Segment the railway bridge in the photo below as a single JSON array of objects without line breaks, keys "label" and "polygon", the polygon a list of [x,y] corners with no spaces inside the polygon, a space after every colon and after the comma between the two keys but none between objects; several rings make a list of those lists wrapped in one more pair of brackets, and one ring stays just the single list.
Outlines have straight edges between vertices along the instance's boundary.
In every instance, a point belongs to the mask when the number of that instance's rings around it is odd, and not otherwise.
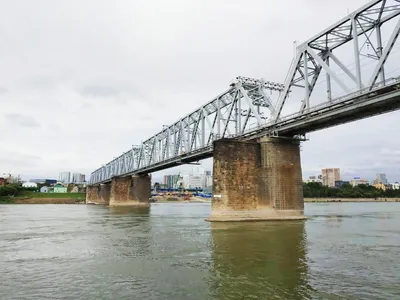
[{"label": "railway bridge", "polygon": [[[121,205],[149,205],[149,200],[152,172],[213,157],[213,192],[211,221],[265,220],[270,219],[302,219],[304,206],[300,157],[300,142],[306,140],[306,133],[397,110],[400,106],[400,60],[395,58],[397,38],[400,32],[400,0],[379,0],[370,2],[298,46],[284,83],[241,77],[235,78],[226,90],[169,126],[164,126],[161,131],[92,172],[87,192],[87,200],[112,206]],[[316,87],[323,83],[326,88],[323,92],[318,92]]]}]

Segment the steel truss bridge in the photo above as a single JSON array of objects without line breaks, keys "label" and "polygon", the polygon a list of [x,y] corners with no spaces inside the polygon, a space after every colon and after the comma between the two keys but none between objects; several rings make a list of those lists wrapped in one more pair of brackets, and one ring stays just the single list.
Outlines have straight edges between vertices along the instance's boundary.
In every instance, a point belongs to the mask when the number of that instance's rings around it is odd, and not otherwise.
[{"label": "steel truss bridge", "polygon": [[[238,76],[230,85],[228,89],[213,99],[169,126],[165,126],[160,132],[94,171],[91,175],[90,184],[97,184],[110,181],[112,177],[148,173],[211,157],[213,152],[213,141],[224,138],[244,140],[249,140],[265,136],[302,136],[309,132],[400,109],[400,77],[388,77],[387,65],[400,31],[400,0],[372,1],[297,47],[295,57],[292,62],[284,84]],[[318,93],[315,88],[322,77],[326,87],[325,91]],[[344,56],[351,59],[354,70],[350,70],[339,56]],[[366,57],[370,68],[367,70],[360,62]],[[394,60],[398,71],[400,68],[398,60]],[[385,42],[383,36],[387,37]]]}]

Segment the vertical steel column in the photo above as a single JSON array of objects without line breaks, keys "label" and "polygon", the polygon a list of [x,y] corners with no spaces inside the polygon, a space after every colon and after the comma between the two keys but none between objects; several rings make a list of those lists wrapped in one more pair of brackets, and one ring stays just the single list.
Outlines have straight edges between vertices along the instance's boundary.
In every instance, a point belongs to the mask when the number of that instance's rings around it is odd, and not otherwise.
[{"label": "vertical steel column", "polygon": [[204,112],[202,112],[201,127],[201,147],[205,147],[205,117]]},{"label": "vertical steel column", "polygon": [[361,69],[360,64],[359,46],[358,41],[357,26],[356,17],[357,16],[353,15],[351,20],[352,22],[352,31],[353,39],[354,53],[355,63],[356,73],[357,85],[358,89],[362,89]]},{"label": "vertical steel column", "polygon": [[159,143],[158,150],[159,154],[158,152],[158,162],[162,161],[163,159],[162,155],[163,155],[162,147],[162,143],[161,139],[159,139]]},{"label": "vertical steel column", "polygon": [[[235,100],[234,98],[235,103],[234,101],[235,109],[234,107],[235,111],[235,134],[237,135],[239,134],[238,127],[239,129],[238,125],[238,121],[240,117],[239,115],[238,106],[238,102],[236,98]],[[238,96],[237,93],[236,94],[235,98]]]},{"label": "vertical steel column", "polygon": [[173,156],[176,156],[178,152],[177,147],[177,137],[175,127],[174,125],[174,134],[173,132],[174,136],[173,151]]},{"label": "vertical steel column", "polygon": [[304,73],[304,78],[305,84],[304,82],[305,88],[305,98],[306,111],[308,112],[310,108],[310,104],[309,97],[310,96],[309,91],[308,72],[308,62],[307,51],[305,50],[303,54]]},{"label": "vertical steel column", "polygon": [[217,135],[219,139],[220,137],[220,117],[221,119],[220,112],[220,98],[218,97],[216,101],[217,105]]},{"label": "vertical steel column", "polygon": [[191,142],[190,135],[190,119],[188,115],[187,117],[187,121],[186,119],[187,125],[187,137],[186,146],[187,144],[186,148],[186,152],[189,152],[190,150],[190,140]]},{"label": "vertical steel column", "polygon": [[[327,71],[326,74],[327,90],[328,101],[331,102],[332,102],[331,85],[331,78],[329,73]],[[329,56],[326,57],[326,63],[328,67],[329,65]]]},{"label": "vertical steel column", "polygon": [[[377,24],[375,30],[376,28],[377,42],[377,51],[380,59],[381,55],[382,57],[383,50],[381,32],[381,28],[380,24]],[[385,84],[384,82],[385,80],[384,65],[382,65],[380,72],[380,79],[383,83],[384,86]]]},{"label": "vertical steel column", "polygon": [[237,99],[238,105],[238,115],[239,119],[238,120],[239,134],[242,134],[241,117],[241,112],[242,114],[241,107],[241,97],[242,99],[241,94],[239,90],[237,93],[238,101]]},{"label": "vertical steel column", "polygon": [[168,126],[167,132],[167,136],[165,141],[166,145],[165,143],[166,151],[166,158],[169,159],[170,155],[170,129]]}]

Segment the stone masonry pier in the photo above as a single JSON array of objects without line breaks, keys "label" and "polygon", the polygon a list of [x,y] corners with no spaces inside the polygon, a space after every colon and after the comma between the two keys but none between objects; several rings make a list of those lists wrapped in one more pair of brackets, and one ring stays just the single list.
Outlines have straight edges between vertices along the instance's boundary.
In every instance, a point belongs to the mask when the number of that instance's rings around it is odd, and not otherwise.
[{"label": "stone masonry pier", "polygon": [[213,190],[212,211],[209,221],[250,221],[304,219],[304,206],[299,141],[294,139],[280,138],[263,138],[258,141],[219,140],[214,142]]},{"label": "stone masonry pier", "polygon": [[87,187],[86,199],[86,203],[93,203],[97,204],[108,205],[109,204],[110,194],[111,184],[107,183],[105,184],[101,184],[90,186]]},{"label": "stone masonry pier", "polygon": [[111,186],[111,191],[110,195],[109,206],[149,206],[149,200],[151,192],[151,177],[147,175],[132,175],[134,176],[122,177],[116,177],[112,179]]},{"label": "stone masonry pier", "polygon": [[149,175],[135,175],[134,176],[120,177],[116,177],[112,179],[111,183],[100,184],[87,187],[86,203],[91,203],[100,204],[108,206],[149,206],[149,202],[151,187],[151,180]]}]

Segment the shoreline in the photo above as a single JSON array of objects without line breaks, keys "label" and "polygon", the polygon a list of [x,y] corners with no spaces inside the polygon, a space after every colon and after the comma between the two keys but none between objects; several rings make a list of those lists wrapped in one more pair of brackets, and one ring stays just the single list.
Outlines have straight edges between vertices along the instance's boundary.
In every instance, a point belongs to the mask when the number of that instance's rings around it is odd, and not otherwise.
[{"label": "shoreline", "polygon": [[[304,198],[304,203],[354,203],[373,202],[377,203],[388,202],[400,202],[400,198]],[[27,198],[23,199],[9,199],[12,201],[6,201],[4,202],[0,201],[0,205],[3,204],[86,204],[85,200],[79,200],[72,198]],[[179,199],[173,200],[160,199],[153,202],[150,201],[150,205],[152,203],[210,203],[213,201],[210,199],[198,199],[188,200]]]},{"label": "shoreline", "polygon": [[400,202],[400,198],[304,198],[304,202],[307,203],[322,203],[341,202]]},{"label": "shoreline", "polygon": [[5,203],[3,204],[85,204],[85,200],[81,201],[77,201],[76,199],[72,198],[27,198],[25,199],[17,199],[11,201],[13,202]]}]

